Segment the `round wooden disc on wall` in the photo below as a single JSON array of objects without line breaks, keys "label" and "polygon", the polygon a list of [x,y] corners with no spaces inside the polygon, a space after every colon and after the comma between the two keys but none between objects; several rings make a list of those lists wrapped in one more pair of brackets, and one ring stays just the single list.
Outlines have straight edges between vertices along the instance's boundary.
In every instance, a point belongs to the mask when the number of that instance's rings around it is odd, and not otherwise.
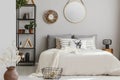
[{"label": "round wooden disc on wall", "polygon": [[56,11],[52,10],[49,10],[45,12],[43,16],[44,21],[49,24],[56,22],[58,18],[58,15]]}]

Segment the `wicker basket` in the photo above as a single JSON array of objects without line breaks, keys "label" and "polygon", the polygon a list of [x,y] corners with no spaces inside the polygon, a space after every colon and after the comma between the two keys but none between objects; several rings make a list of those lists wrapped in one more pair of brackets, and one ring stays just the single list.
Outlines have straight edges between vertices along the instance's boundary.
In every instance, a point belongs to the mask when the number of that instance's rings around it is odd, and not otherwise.
[{"label": "wicker basket", "polygon": [[48,67],[44,68],[42,68],[42,72],[44,80],[45,79],[59,79],[61,77],[63,69],[61,68]]}]

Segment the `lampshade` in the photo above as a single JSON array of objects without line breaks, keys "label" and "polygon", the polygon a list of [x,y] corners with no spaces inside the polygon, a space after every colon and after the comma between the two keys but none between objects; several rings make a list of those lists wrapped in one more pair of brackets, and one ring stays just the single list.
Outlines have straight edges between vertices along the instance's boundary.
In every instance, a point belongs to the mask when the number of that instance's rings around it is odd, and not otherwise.
[{"label": "lampshade", "polygon": [[112,44],[112,40],[110,39],[104,39],[103,42],[104,45],[111,45]]},{"label": "lampshade", "polygon": [[106,49],[109,49],[109,45],[113,44],[112,43],[112,40],[110,39],[105,39],[103,40],[103,44],[104,44]]}]

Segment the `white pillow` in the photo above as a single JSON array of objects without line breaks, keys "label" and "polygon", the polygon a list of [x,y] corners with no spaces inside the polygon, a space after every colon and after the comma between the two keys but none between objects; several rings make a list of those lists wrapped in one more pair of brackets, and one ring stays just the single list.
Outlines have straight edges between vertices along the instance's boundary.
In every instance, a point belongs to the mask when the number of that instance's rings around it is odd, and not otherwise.
[{"label": "white pillow", "polygon": [[70,47],[72,46],[70,45],[72,40],[74,39],[70,39],[60,38],[59,41],[60,39],[60,44],[61,48]]},{"label": "white pillow", "polygon": [[73,39],[70,44],[72,48],[73,47],[79,49],[85,49],[86,47],[86,42],[83,40],[77,39]]},{"label": "white pillow", "polygon": [[56,42],[60,42],[56,45],[56,49],[59,45],[59,48],[64,48],[68,47],[82,49],[96,49],[95,40],[95,36],[90,37],[86,38],[73,39],[59,38],[55,39],[58,41]]},{"label": "white pillow", "polygon": [[58,45],[59,43],[56,45],[56,48],[60,48],[58,47],[61,46],[61,48],[71,47],[72,48],[78,48],[79,49],[85,47],[83,46],[82,45],[83,42],[80,40],[75,39],[71,39],[59,38],[59,41],[58,40],[57,38],[56,41],[57,42],[60,42],[60,45]]},{"label": "white pillow", "polygon": [[82,41],[82,46],[84,46],[84,49],[96,49],[95,40],[95,36],[91,36],[93,37],[84,38],[80,38],[78,39]]}]

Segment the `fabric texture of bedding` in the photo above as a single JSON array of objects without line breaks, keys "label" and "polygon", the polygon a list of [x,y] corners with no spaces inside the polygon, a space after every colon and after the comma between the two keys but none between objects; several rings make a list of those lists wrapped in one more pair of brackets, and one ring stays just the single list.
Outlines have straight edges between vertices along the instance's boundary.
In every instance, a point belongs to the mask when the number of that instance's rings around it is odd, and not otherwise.
[{"label": "fabric texture of bedding", "polygon": [[47,38],[47,47],[48,49],[55,48],[56,48],[56,38],[72,38],[72,35],[70,34],[64,34],[62,35],[48,35]]},{"label": "fabric texture of bedding", "polygon": [[97,41],[97,35],[95,34],[91,35],[73,35],[73,37],[74,39],[85,38],[95,37]]},{"label": "fabric texture of bedding", "polygon": [[86,41],[85,40],[73,39],[60,38],[56,38],[56,48],[59,49],[67,47],[76,48],[80,49],[81,48],[86,49]]},{"label": "fabric texture of bedding", "polygon": [[87,44],[84,45],[86,45],[86,49],[96,49],[96,44],[97,46],[96,42],[97,44],[97,35],[95,34],[91,35],[74,35],[73,37],[74,39],[85,40],[83,41]]},{"label": "fabric texture of bedding", "polygon": [[38,67],[35,74],[32,75],[35,76],[39,76],[43,75],[41,73],[41,69],[45,67],[58,67],[63,68],[63,72],[62,75],[101,75],[105,74],[112,75],[120,75],[120,63],[118,59],[108,52],[96,49],[92,50],[89,49],[89,50],[70,48],[65,48],[67,49],[50,49],[43,52],[40,57]]},{"label": "fabric texture of bedding", "polygon": [[95,37],[90,37],[88,38],[80,38],[77,40],[81,40],[83,44],[82,44],[84,47],[84,49],[96,49],[95,41]]},{"label": "fabric texture of bedding", "polygon": [[96,36],[94,35],[90,35],[92,36],[73,36],[78,39],[74,39],[62,38],[56,38],[56,48],[58,49],[66,47],[75,47],[81,49],[79,48],[88,49],[96,49]]}]

